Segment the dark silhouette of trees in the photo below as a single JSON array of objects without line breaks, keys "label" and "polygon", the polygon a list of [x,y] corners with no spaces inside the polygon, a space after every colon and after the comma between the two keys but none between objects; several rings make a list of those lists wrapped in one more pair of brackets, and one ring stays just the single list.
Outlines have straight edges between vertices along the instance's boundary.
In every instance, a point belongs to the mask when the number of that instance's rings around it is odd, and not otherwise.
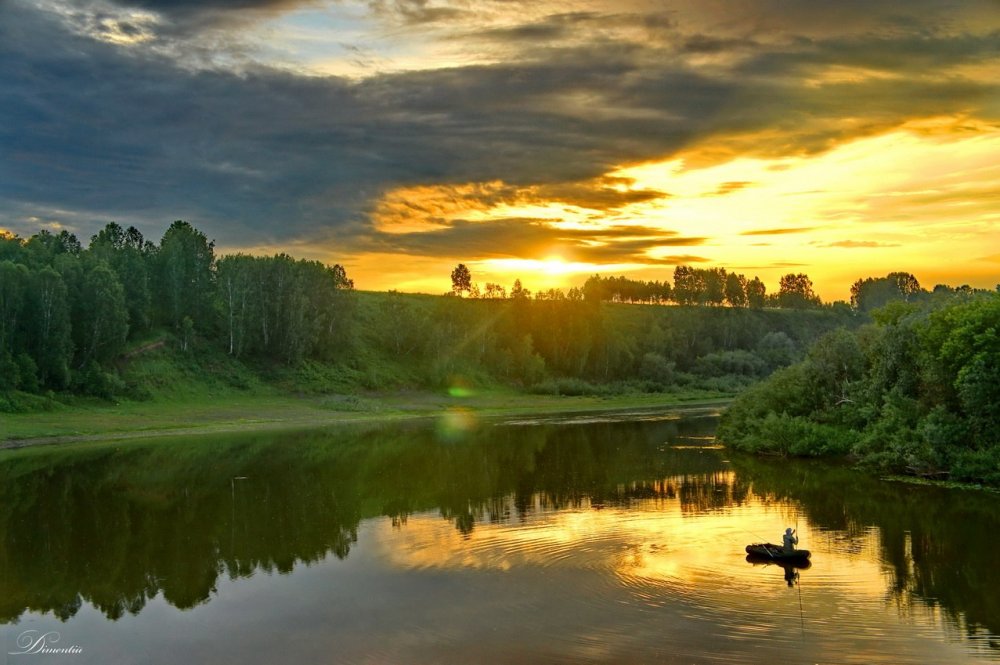
[{"label": "dark silhouette of trees", "polygon": [[805,273],[789,273],[780,278],[777,300],[779,307],[795,309],[806,309],[817,307],[820,303],[820,299],[813,291],[813,283]]},{"label": "dark silhouette of trees", "polygon": [[726,278],[725,287],[725,299],[731,307],[747,307],[747,280],[743,275],[739,275],[735,273],[729,273]]},{"label": "dark silhouette of trees", "polygon": [[750,308],[756,309],[760,309],[764,307],[766,303],[766,288],[762,281],[756,276],[746,284],[746,289],[747,303]]},{"label": "dark silhouette of trees", "polygon": [[893,272],[882,278],[870,278],[859,279],[851,286],[850,305],[858,311],[867,312],[885,305],[896,300],[907,302],[924,293],[918,281],[912,274],[904,272]]},{"label": "dark silhouette of trees", "polygon": [[472,287],[472,281],[471,272],[465,264],[459,263],[451,273],[452,291],[459,296],[470,291]]}]

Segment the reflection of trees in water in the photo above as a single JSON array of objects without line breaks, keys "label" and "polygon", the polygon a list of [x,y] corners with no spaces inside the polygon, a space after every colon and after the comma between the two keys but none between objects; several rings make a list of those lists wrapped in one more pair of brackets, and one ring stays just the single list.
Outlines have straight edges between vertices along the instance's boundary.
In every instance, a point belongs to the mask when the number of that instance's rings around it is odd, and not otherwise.
[{"label": "reflection of trees in water", "polygon": [[238,578],[259,571],[288,572],[298,563],[348,556],[362,520],[386,515],[401,529],[411,514],[437,510],[466,534],[481,524],[525,520],[539,511],[626,506],[651,499],[679,499],[683,512],[719,511],[744,503],[751,492],[766,501],[794,501],[843,548],[858,547],[873,526],[880,531],[884,557],[893,575],[892,602],[903,604],[914,594],[975,626],[1000,630],[1000,579],[994,563],[1000,531],[995,495],[908,487],[870,480],[849,470],[820,465],[733,458],[735,474],[724,469],[718,453],[675,449],[711,434],[711,420],[518,427],[484,425],[459,442],[438,442],[431,426],[371,427],[322,433],[274,434],[63,451],[29,451],[8,455],[0,471],[0,621],[10,622],[26,611],[50,611],[64,619],[75,615],[85,600],[113,619],[140,611],[157,593],[182,610],[209,601],[220,577]]},{"label": "reflection of trees in water", "polygon": [[401,526],[410,514],[436,508],[466,534],[481,522],[506,522],[513,515],[523,518],[537,509],[554,510],[581,505],[584,500],[617,505],[655,493],[678,493],[674,485],[659,487],[657,477],[707,474],[717,462],[664,448],[665,443],[689,430],[700,432],[712,426],[703,420],[687,425],[670,422],[652,424],[616,423],[583,426],[481,427],[460,443],[441,443],[428,427],[379,427],[331,432],[233,437],[131,446],[13,454],[0,467],[0,567],[0,621],[13,621],[26,610],[51,611],[64,620],[76,614],[85,599],[112,619],[138,612],[158,593],[182,610],[208,601],[221,575],[236,579],[261,571],[286,573],[297,563],[349,555],[362,519],[385,515]]},{"label": "reflection of trees in water", "polygon": [[844,552],[860,551],[865,536],[877,528],[882,558],[891,576],[887,601],[903,609],[911,607],[915,597],[924,605],[942,609],[971,635],[983,626],[994,635],[1000,632],[1000,569],[995,564],[1000,545],[1000,515],[996,494],[888,482],[866,477],[851,470],[806,461],[776,464],[741,456],[732,459],[739,475],[754,478],[753,491],[774,500],[798,502],[813,524],[832,533],[833,543]]}]

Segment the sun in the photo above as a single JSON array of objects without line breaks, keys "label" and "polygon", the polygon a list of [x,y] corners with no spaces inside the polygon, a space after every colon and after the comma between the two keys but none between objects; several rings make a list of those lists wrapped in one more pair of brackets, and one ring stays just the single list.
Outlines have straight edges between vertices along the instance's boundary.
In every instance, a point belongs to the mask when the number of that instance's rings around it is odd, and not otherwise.
[{"label": "sun", "polygon": [[562,275],[573,271],[573,267],[559,256],[553,255],[539,261],[538,270],[544,274],[551,276]]}]

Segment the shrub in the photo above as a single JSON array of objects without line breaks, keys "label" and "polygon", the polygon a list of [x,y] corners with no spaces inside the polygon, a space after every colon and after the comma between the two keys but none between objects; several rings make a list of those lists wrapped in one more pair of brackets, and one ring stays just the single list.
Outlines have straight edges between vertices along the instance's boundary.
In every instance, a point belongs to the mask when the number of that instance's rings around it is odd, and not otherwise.
[{"label": "shrub", "polygon": [[75,389],[84,394],[111,400],[117,395],[124,394],[126,386],[116,373],[106,372],[96,361],[92,360],[75,376]]}]

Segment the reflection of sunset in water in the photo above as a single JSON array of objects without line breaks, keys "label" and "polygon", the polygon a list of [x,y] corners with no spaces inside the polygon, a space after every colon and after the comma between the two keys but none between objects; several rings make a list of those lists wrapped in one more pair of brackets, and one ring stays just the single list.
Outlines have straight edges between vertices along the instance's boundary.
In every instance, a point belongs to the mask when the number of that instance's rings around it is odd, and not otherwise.
[{"label": "reflection of sunset in water", "polygon": [[[877,597],[885,587],[881,569],[862,556],[841,550],[821,531],[814,533],[791,506],[766,502],[752,494],[739,504],[733,503],[729,489],[736,477],[731,471],[712,474],[709,493],[727,502],[716,508],[693,508],[680,496],[682,489],[693,487],[682,477],[667,479],[648,486],[656,498],[633,500],[626,506],[606,506],[583,497],[573,509],[559,510],[548,507],[544,497],[535,494],[530,512],[519,516],[513,496],[496,503],[470,533],[464,534],[452,522],[434,514],[413,515],[395,528],[373,530],[383,556],[400,569],[457,568],[508,570],[520,566],[582,568],[614,572],[626,585],[641,581],[673,585],[702,584],[711,579],[734,579],[759,580],[763,577],[745,562],[744,545],[766,539],[779,542],[784,527],[797,524],[802,547],[823,548],[827,565],[814,567],[812,574],[835,565],[851,565],[854,576],[870,581],[870,593]],[[870,551],[878,544],[854,542],[854,549]]]},{"label": "reflection of sunset in water", "polygon": [[[543,573],[555,580],[572,575],[572,590],[554,585],[546,591],[572,605],[592,596],[612,596],[616,604],[653,610],[679,607],[687,617],[707,621],[727,639],[766,639],[774,644],[796,639],[810,642],[811,658],[821,660],[823,652],[856,653],[859,659],[844,662],[874,662],[890,651],[906,662],[916,643],[931,663],[950,660],[949,649],[931,642],[943,630],[956,642],[966,629],[935,606],[914,601],[913,595],[892,593],[893,573],[878,557],[882,546],[879,529],[867,528],[850,535],[813,527],[794,505],[748,493],[733,497],[736,476],[733,472],[719,472],[703,477],[672,477],[653,483],[619,488],[625,492],[650,496],[611,506],[581,498],[572,508],[554,509],[543,495],[534,495],[529,509],[518,512],[513,496],[494,502],[465,534],[453,521],[433,513],[411,514],[403,524],[384,520],[370,524],[365,536],[390,569],[425,572],[442,571],[508,576],[515,585],[518,578]],[[780,543],[781,532],[789,525],[797,527],[801,546],[814,552],[810,566],[800,570],[746,561],[744,545],[763,540]]]}]

